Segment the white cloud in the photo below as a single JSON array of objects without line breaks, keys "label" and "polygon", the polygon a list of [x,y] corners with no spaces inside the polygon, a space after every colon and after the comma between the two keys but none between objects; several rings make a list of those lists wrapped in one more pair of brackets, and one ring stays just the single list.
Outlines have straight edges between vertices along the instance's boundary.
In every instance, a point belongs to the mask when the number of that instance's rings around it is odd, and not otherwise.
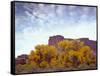
[{"label": "white cloud", "polygon": [[[57,16],[56,14],[55,16],[54,8],[53,4],[52,6],[47,6],[48,8],[40,10],[38,9],[40,8],[33,8],[36,10],[32,10],[28,5],[28,7],[24,6],[26,7],[23,7],[27,9],[27,11],[24,11],[26,15],[24,16],[26,17],[18,17],[18,15],[16,19],[17,24],[15,25],[20,26],[17,28],[21,28],[20,24],[21,25],[25,28],[22,28],[21,30],[22,32],[19,31],[18,33],[16,30],[16,52],[15,50],[16,56],[17,56],[21,54],[29,54],[31,50],[33,50],[36,45],[41,44],[47,44],[48,42],[49,37],[55,35],[61,35],[65,37],[66,38],[74,38],[72,39],[86,37],[93,40],[96,40],[96,24],[95,20],[91,21],[90,22],[85,19],[90,16],[86,15],[88,14],[82,14],[84,15],[80,14],[80,16],[79,14],[80,20],[76,17],[78,13],[79,12],[71,11],[72,10],[73,10],[77,7],[71,6],[70,6],[69,10],[70,10],[69,12],[71,16],[72,17],[66,16],[68,15],[65,15],[69,13],[65,13],[66,8],[65,7],[65,6],[58,7],[56,11]],[[38,5],[42,7],[41,8],[45,6],[43,5]],[[76,19],[79,22],[75,22]],[[48,11],[45,10],[50,10],[50,12]],[[86,11],[86,9],[83,10]],[[29,5],[32,6],[34,5]],[[31,10],[31,14],[30,12]],[[71,12],[73,13],[70,13]],[[36,18],[37,17],[39,18]]]}]

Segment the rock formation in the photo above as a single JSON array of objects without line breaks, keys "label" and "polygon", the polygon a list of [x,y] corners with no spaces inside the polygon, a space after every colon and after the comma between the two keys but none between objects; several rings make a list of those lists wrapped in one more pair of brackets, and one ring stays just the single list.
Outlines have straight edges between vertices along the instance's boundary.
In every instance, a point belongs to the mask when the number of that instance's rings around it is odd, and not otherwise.
[{"label": "rock formation", "polygon": [[14,63],[19,64],[26,64],[26,60],[28,59],[28,55],[24,54],[21,55],[16,58],[16,62]]},{"label": "rock formation", "polygon": [[[51,45],[56,46],[57,43],[63,40],[74,40],[74,39],[68,38],[64,38],[64,37],[60,35],[55,35],[57,36],[53,36],[49,37],[48,45]],[[91,50],[92,48],[94,52],[96,55],[96,49],[97,51],[96,47],[97,49],[97,42],[93,40],[89,40],[89,38],[78,38],[80,39],[75,39],[77,40],[83,41],[85,45],[86,45],[90,46]]]},{"label": "rock formation", "polygon": [[49,37],[48,45],[55,45],[59,42],[65,39],[64,38],[64,37],[60,35],[55,35],[57,36],[53,36]]}]

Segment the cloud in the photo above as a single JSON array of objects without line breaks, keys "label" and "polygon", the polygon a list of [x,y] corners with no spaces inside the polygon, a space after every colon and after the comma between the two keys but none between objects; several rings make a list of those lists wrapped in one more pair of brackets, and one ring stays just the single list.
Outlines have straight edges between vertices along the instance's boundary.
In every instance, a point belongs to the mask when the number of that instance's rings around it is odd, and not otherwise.
[{"label": "cloud", "polygon": [[[24,54],[30,53],[30,50],[34,49],[35,46],[39,44],[47,44],[48,42],[49,37],[55,35],[62,35],[66,38],[76,38],[87,37],[93,40],[96,40],[96,13],[95,7],[90,9],[90,7],[73,6],[69,6],[63,5],[64,6],[58,5],[53,5],[35,4],[30,4],[26,3],[28,4],[21,4],[15,7],[22,9],[21,11],[18,9],[17,9],[15,22],[16,24],[16,43],[16,52],[15,50],[16,56],[17,56],[21,54],[26,53]],[[91,14],[87,14],[91,12],[93,13]]]}]

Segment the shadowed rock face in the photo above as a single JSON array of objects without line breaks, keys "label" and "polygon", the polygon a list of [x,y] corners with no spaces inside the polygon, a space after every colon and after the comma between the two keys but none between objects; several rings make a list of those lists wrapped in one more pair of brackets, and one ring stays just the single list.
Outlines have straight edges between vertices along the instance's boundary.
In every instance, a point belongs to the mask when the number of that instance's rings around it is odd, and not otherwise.
[{"label": "shadowed rock face", "polygon": [[87,38],[80,38],[79,40],[84,42],[86,46],[87,45],[90,46],[91,50],[92,48],[94,52],[94,54],[96,54],[97,46],[97,41],[90,40]]},{"label": "shadowed rock face", "polygon": [[64,37],[60,35],[55,35],[57,36],[53,36],[49,37],[49,41],[48,44],[51,45],[55,45],[59,42],[65,39],[64,38]]},{"label": "shadowed rock face", "polygon": [[28,55],[24,54],[21,55],[16,58],[16,64],[26,64],[26,59],[28,59]]},{"label": "shadowed rock face", "polygon": [[[48,44],[51,45],[55,46],[57,43],[63,40],[73,40],[75,39],[65,38],[64,37],[60,35],[55,35],[57,36],[53,36],[49,37],[49,39]],[[97,48],[96,50],[97,46],[96,48],[97,44],[96,46],[97,42],[96,41],[90,40],[87,38],[80,38],[75,40],[78,40],[83,41],[85,45],[91,46],[89,47],[92,49],[93,49],[95,56],[96,54],[96,52]]]}]

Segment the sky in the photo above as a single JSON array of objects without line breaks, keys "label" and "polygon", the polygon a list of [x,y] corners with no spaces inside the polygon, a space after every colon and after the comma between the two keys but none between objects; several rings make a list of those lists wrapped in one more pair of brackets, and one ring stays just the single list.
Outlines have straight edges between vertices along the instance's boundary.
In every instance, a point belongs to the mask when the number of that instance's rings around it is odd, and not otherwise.
[{"label": "sky", "polygon": [[82,37],[88,38],[92,40],[96,40],[96,7],[81,6],[69,5],[58,5],[52,4],[28,3],[22,3],[16,2],[15,5],[15,39],[15,56],[17,56],[21,54],[29,54],[31,50],[34,50],[34,47],[39,44],[48,44],[48,40],[50,36],[59,35],[61,35],[65,37],[66,38],[71,38],[75,39],[80,38],[84,38]]}]

